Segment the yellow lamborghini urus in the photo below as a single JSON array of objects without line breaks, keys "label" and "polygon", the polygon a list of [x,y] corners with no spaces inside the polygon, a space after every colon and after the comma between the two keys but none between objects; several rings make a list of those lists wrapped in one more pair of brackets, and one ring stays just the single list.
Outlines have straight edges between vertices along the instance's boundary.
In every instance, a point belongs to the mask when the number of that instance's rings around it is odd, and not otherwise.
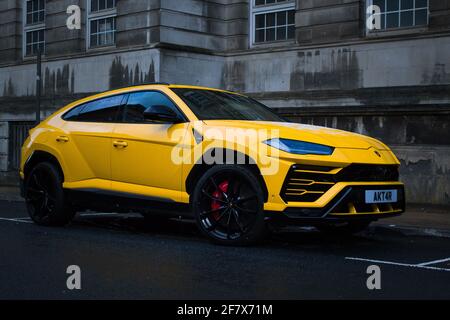
[{"label": "yellow lamborghini urus", "polygon": [[146,217],[188,216],[195,219],[201,232],[217,243],[236,245],[253,243],[264,236],[269,225],[301,224],[312,225],[325,232],[342,233],[354,233],[362,230],[375,220],[401,214],[405,208],[404,186],[399,180],[399,161],[386,145],[372,138],[343,131],[288,122],[260,103],[240,94],[214,89],[161,83],[129,87],[103,93],[74,102],[54,114],[31,131],[23,146],[20,171],[22,190],[30,216],[39,225],[67,225],[78,211],[89,210],[113,212],[140,212]]}]

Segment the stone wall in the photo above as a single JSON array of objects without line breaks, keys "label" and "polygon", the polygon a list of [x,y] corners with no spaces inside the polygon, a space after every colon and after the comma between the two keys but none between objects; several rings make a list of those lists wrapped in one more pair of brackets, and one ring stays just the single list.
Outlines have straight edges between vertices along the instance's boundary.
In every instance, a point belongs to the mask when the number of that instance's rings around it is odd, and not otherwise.
[{"label": "stone wall", "polygon": [[0,2],[0,64],[10,61],[16,61],[21,54],[22,42],[21,44],[22,38],[21,34],[22,32],[22,16],[21,1],[15,0],[4,0]]},{"label": "stone wall", "polygon": [[117,25],[116,44],[118,48],[125,48],[148,45],[160,42],[160,17],[161,1],[157,0],[128,0],[126,1],[117,1]]},{"label": "stone wall", "polygon": [[342,41],[359,38],[363,29],[362,24],[366,16],[362,14],[360,5],[361,1],[355,0],[297,0],[296,28],[297,42],[306,44],[332,42]]},{"label": "stone wall", "polygon": [[248,1],[244,0],[210,0],[206,1],[198,0],[186,0],[182,1],[172,0],[161,1],[161,35],[160,42],[176,46],[193,47],[206,50],[218,51],[242,49],[246,49],[248,45]]},{"label": "stone wall", "polygon": [[82,11],[82,17],[85,13],[85,5],[86,1],[80,0],[46,0],[46,15],[45,19],[46,31],[45,35],[46,39],[45,53],[46,57],[59,57],[77,53],[84,52],[86,48],[85,34],[83,31],[86,25],[86,19],[81,19],[81,30],[68,30],[66,26],[66,21],[68,16],[66,12],[69,5],[79,5]]},{"label": "stone wall", "polygon": [[[68,94],[81,94],[97,92],[119,87],[141,83],[159,81],[160,56],[158,49],[144,49],[119,53],[103,54],[93,54],[71,59],[58,59],[43,61],[42,70],[43,95],[49,97]],[[3,97],[27,97],[35,95],[35,84],[36,64],[23,64],[19,66],[4,67],[0,69],[0,89]],[[0,109],[0,115],[6,109]]]},{"label": "stone wall", "polygon": [[[397,32],[379,33],[367,36],[365,32],[365,1],[349,0],[296,0],[296,40],[288,45],[258,45],[250,48],[248,43],[249,21],[249,0],[136,0],[118,1],[116,47],[87,50],[85,35],[85,0],[47,0],[46,29],[46,55],[43,61],[43,85],[42,118],[71,101],[96,92],[146,82],[160,81],[216,87],[240,91],[255,97],[293,120],[344,129],[374,136],[389,144],[402,162],[402,179],[406,182],[410,201],[446,205],[450,204],[450,175],[448,165],[450,146],[450,0],[430,0],[430,22],[428,27]],[[2,0],[0,4],[0,170],[7,170],[7,126],[10,121],[34,121],[35,62],[33,58],[22,59],[22,1]],[[68,4],[80,4],[83,14],[81,31],[65,29],[65,9]]]}]

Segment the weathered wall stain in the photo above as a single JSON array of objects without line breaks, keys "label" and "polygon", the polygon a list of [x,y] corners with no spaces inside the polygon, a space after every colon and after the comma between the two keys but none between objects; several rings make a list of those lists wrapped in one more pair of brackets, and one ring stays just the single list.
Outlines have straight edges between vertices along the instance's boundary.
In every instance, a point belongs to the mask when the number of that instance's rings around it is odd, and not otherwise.
[{"label": "weathered wall stain", "polygon": [[388,144],[403,145],[425,145],[448,146],[450,143],[450,115],[442,115],[438,116],[432,115],[423,115],[367,116],[340,116],[330,115],[328,116],[321,116],[293,118],[294,120],[316,125],[336,128],[344,130],[372,136],[381,140]]},{"label": "weathered wall stain", "polygon": [[75,76],[74,71],[70,72],[70,68],[68,64],[65,64],[62,68],[58,68],[55,70],[51,70],[47,67],[45,68],[43,80],[43,95],[58,95],[65,94],[74,93],[74,86]]},{"label": "weathered wall stain", "polygon": [[155,82],[155,70],[154,61],[152,60],[147,71],[146,72],[140,69],[139,63],[136,63],[134,67],[130,67],[122,63],[121,57],[115,57],[111,65],[109,73],[109,88],[112,89],[118,88],[131,85],[138,85],[138,84]]},{"label": "weathered wall stain", "polygon": [[355,51],[345,48],[341,49],[333,49],[330,54],[328,50],[319,50],[302,52],[298,52],[296,61],[290,79],[290,90],[297,91],[323,89],[356,89],[362,86],[362,72],[359,67],[358,59]]},{"label": "weathered wall stain", "polygon": [[422,76],[422,84],[434,84],[432,85],[449,84],[450,82],[450,72],[446,72],[446,64],[442,63],[436,63],[433,70],[431,76],[429,72],[424,72]]},{"label": "weathered wall stain", "polygon": [[448,153],[444,149],[440,152],[436,149],[425,149],[421,154],[417,150],[407,149],[404,147],[397,147],[393,149],[401,163],[401,178],[405,185],[409,202],[414,203],[450,204],[450,172],[447,164],[450,160]]},{"label": "weathered wall stain", "polygon": [[5,81],[3,92],[3,96],[6,97],[14,97],[15,95],[15,91],[13,83],[11,78],[10,77],[6,83]]},{"label": "weathered wall stain", "polygon": [[231,90],[245,92],[246,86],[246,63],[242,61],[233,61],[225,65],[225,69],[223,73],[221,82],[225,84],[224,86],[227,90]]}]

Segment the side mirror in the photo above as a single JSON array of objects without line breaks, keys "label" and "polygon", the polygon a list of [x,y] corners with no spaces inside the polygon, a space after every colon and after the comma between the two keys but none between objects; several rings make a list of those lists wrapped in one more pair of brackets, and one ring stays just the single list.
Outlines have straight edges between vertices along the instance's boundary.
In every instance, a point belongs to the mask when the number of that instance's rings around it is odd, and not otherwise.
[{"label": "side mirror", "polygon": [[156,121],[168,123],[179,123],[180,119],[177,115],[172,109],[167,106],[163,105],[154,105],[150,107],[149,107],[144,111],[143,116],[145,120],[154,121]]}]

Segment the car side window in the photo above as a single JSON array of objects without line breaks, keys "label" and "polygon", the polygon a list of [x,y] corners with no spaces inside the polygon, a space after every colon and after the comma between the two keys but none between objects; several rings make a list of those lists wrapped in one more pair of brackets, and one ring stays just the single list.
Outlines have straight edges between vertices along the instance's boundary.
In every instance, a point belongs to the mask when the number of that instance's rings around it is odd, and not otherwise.
[{"label": "car side window", "polygon": [[80,112],[85,106],[85,104],[82,104],[72,109],[63,116],[62,118],[67,121],[77,121],[77,118]]},{"label": "car side window", "polygon": [[104,122],[109,123],[117,121],[117,117],[122,106],[125,101],[125,95],[117,95],[114,96],[96,100],[82,105],[75,108],[68,112],[63,118],[67,121],[90,122]]},{"label": "car side window", "polygon": [[160,92],[156,91],[144,91],[140,92],[131,93],[129,97],[127,105],[125,106],[124,117],[124,123],[149,123],[143,118],[144,111],[150,107],[157,105],[164,105],[170,108],[181,118],[183,118],[180,112],[176,106],[167,96]]}]

